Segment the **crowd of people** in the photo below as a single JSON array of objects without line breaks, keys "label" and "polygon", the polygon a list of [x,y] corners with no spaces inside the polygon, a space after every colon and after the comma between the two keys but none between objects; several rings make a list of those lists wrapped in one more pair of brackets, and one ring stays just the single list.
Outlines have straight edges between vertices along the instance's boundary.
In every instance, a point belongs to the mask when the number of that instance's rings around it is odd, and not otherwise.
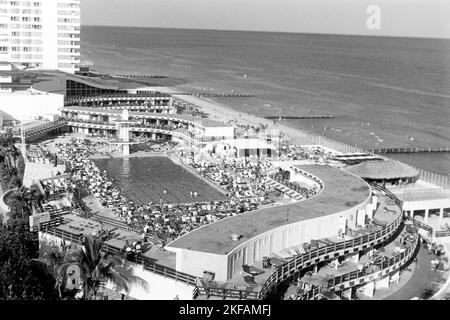
[{"label": "crowd of people", "polygon": [[267,194],[271,190],[265,182],[269,172],[274,171],[274,167],[269,162],[265,162],[258,160],[251,160],[233,158],[224,160],[212,161],[214,159],[202,160],[198,159],[191,162],[190,166],[195,170],[203,177],[218,185],[227,192],[228,197],[239,199],[254,199],[263,202],[268,200]]},{"label": "crowd of people", "polygon": [[[107,177],[106,171],[101,172],[94,162],[89,158],[105,148],[106,144],[100,140],[79,138],[72,138],[66,142],[55,144],[55,152],[59,161],[66,164],[68,176],[61,177],[56,183],[48,183],[43,187],[50,193],[66,188],[71,189],[81,188],[95,198],[106,208],[110,208],[120,221],[134,230],[153,237],[165,244],[179,237],[200,227],[225,218],[257,209],[264,205],[272,205],[280,194],[266,183],[266,176],[277,171],[270,162],[257,159],[222,159],[195,155],[195,159],[179,158],[204,178],[217,185],[225,191],[227,196],[225,200],[205,202],[194,202],[190,204],[144,203],[135,203],[124,195],[123,190]],[[50,154],[49,158],[53,160],[55,156]],[[306,193],[305,198],[310,197]]]},{"label": "crowd of people", "polygon": [[330,160],[332,159],[333,153],[329,151],[327,151],[322,148],[318,146],[308,146],[292,145],[284,146],[281,148],[280,161],[305,160],[318,161],[320,162]]},{"label": "crowd of people", "polygon": [[246,162],[234,161],[213,165],[204,163],[192,166],[201,174],[218,184],[228,192],[229,198],[222,201],[200,202],[189,204],[141,203],[137,204],[125,197],[122,190],[107,177],[106,171],[102,172],[89,157],[97,152],[100,145],[96,142],[86,143],[85,139],[75,138],[68,143],[56,145],[57,154],[64,160],[71,175],[72,181],[81,182],[85,189],[105,207],[112,209],[118,219],[132,228],[140,230],[158,239],[163,243],[167,243],[176,238],[207,224],[217,221],[221,219],[256,209],[262,204],[269,204],[274,202],[267,197],[267,191],[263,177],[268,170],[272,169],[269,164],[261,162]]}]

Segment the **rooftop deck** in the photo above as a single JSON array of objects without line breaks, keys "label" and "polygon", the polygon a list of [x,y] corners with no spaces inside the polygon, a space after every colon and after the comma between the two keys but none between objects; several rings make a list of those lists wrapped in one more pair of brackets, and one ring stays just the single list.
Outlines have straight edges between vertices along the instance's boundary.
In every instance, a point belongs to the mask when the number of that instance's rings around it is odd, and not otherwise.
[{"label": "rooftop deck", "polygon": [[[100,223],[90,219],[86,219],[73,214],[68,214],[63,217],[69,222],[56,227],[57,229],[65,231],[75,235],[79,235],[90,236],[94,230],[100,227]],[[163,249],[158,245],[151,244],[160,242],[157,240],[152,241],[150,236],[150,242],[143,246],[143,256],[153,259],[154,261],[163,266],[175,269],[175,254]],[[111,231],[116,234],[113,238],[105,242],[107,244],[118,249],[122,249],[127,241],[130,243],[141,240],[140,235],[134,232],[117,228],[107,224],[103,224],[103,229],[106,230]]]},{"label": "rooftop deck", "polygon": [[[364,181],[353,175],[346,172],[329,166],[311,165],[300,165],[299,168],[308,172],[322,180],[325,186],[322,192],[317,196],[311,199],[297,203],[254,211],[219,221],[196,230],[170,243],[167,247],[179,248],[218,254],[227,254],[243,243],[263,233],[281,226],[305,220],[324,216],[340,212],[353,207],[365,201],[370,195],[370,188]],[[230,234],[238,234],[242,236],[238,241],[231,242]],[[290,219],[286,220],[288,209]]]}]

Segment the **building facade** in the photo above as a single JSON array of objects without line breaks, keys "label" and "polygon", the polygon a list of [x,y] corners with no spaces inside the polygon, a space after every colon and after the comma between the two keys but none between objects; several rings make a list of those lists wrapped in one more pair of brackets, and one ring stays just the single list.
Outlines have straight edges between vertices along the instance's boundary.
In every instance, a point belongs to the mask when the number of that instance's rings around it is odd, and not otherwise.
[{"label": "building facade", "polygon": [[77,72],[80,61],[80,0],[44,0],[20,1],[0,0],[0,61],[6,61],[25,68],[33,68],[56,69],[71,73]]}]

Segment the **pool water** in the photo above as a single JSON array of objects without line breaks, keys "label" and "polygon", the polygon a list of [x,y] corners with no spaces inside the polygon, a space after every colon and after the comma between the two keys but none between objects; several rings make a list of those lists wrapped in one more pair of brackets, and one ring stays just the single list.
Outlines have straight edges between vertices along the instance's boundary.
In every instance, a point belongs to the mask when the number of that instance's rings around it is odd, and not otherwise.
[{"label": "pool water", "polygon": [[[125,196],[129,199],[137,203],[146,203],[150,202],[157,203],[162,199],[164,203],[188,203],[208,201],[224,199],[224,195],[204,181],[170,159],[166,157],[148,157],[144,158],[102,159],[93,160],[101,171],[106,170],[109,178],[113,179],[114,183],[122,189]],[[191,197],[190,192],[198,192],[198,197]]]}]

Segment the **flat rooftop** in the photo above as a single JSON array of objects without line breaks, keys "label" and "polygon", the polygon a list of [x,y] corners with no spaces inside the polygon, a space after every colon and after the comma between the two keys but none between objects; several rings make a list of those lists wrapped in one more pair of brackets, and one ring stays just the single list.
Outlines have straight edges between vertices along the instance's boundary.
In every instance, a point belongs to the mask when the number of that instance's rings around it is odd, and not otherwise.
[{"label": "flat rooftop", "polygon": [[[217,254],[227,254],[240,245],[258,235],[279,227],[301,221],[329,215],[349,209],[365,201],[371,195],[370,187],[361,179],[345,171],[328,166],[314,165],[301,165],[296,166],[323,180],[325,187],[319,195],[311,199],[292,204],[259,210],[242,214],[216,222],[196,230],[179,238],[168,245],[169,248],[179,248]],[[231,242],[230,234],[238,234],[242,236],[239,241]],[[289,210],[289,220],[286,222],[287,210]]]}]

